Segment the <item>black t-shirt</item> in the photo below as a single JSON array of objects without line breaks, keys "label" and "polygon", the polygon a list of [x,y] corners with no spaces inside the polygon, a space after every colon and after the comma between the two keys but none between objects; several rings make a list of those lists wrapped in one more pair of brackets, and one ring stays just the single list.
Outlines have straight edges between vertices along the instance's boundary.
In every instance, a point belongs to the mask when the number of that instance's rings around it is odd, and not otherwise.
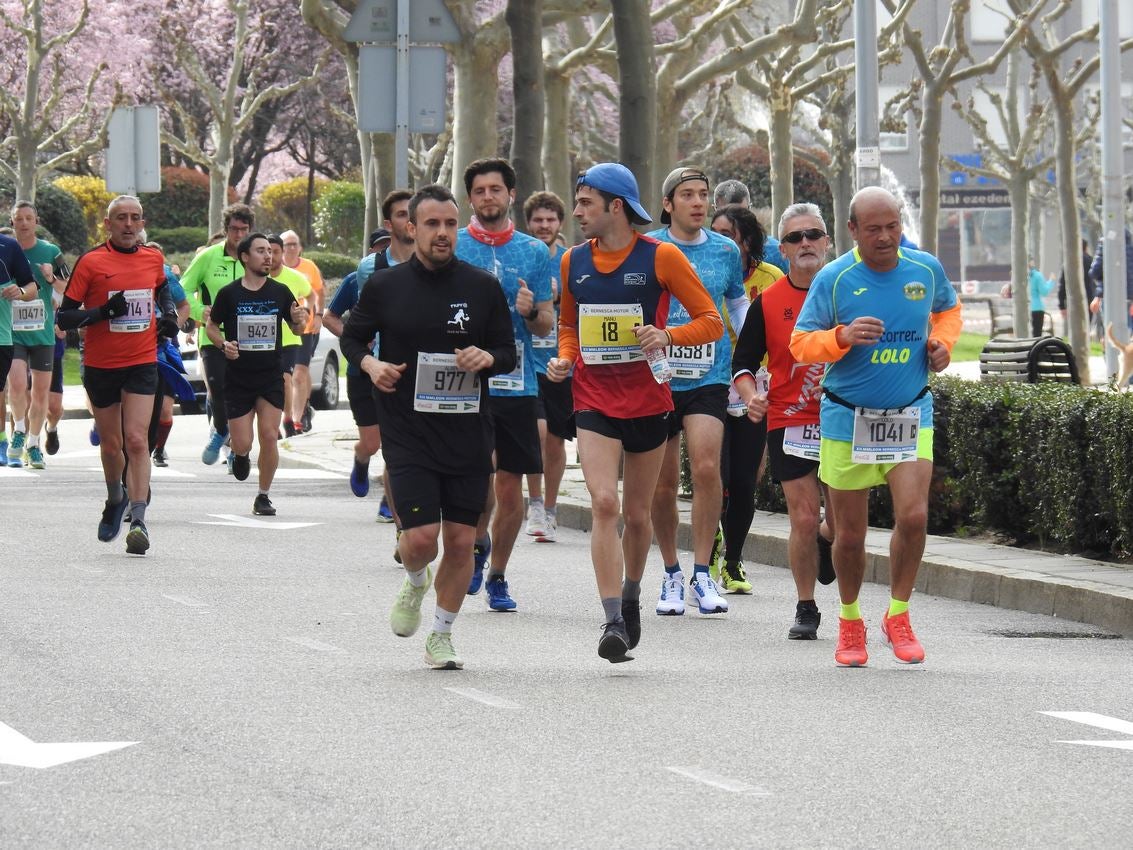
[{"label": "black t-shirt", "polygon": [[296,299],[287,287],[270,278],[256,291],[246,289],[242,278],[222,287],[215,297],[211,311],[211,320],[221,327],[225,340],[239,342],[240,356],[227,362],[226,374],[233,374],[245,383],[250,376],[262,374],[272,378],[282,375],[282,324],[290,321],[290,310]]},{"label": "black t-shirt", "polygon": [[[415,255],[407,262],[375,273],[360,290],[359,298],[344,327],[340,343],[343,354],[355,367],[360,365],[376,332],[380,335],[377,357],[384,362],[407,365],[392,394],[374,390],[386,463],[423,466],[453,476],[488,474],[491,470],[491,445],[487,409],[487,377],[512,371],[515,365],[516,351],[508,303],[495,276],[457,259],[438,270],[428,270]],[[418,359],[421,352],[451,355],[455,349],[475,346],[490,352],[496,360],[491,368],[480,373],[480,414],[427,412],[415,409]]]}]

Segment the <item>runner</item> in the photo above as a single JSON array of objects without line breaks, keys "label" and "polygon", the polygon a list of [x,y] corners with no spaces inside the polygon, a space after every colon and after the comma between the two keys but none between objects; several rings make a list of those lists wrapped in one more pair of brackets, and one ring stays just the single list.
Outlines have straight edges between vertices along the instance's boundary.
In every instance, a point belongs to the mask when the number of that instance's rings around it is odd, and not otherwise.
[{"label": "runner", "polygon": [[[684,577],[677,554],[678,509],[677,499],[680,471],[680,448],[682,431],[689,458],[693,487],[691,520],[694,563],[689,588],[701,614],[727,613],[729,607],[709,571],[722,505],[721,458],[730,384],[731,339],[725,334],[701,346],[669,346],[668,357],[674,376],[671,383],[674,411],[669,420],[667,447],[651,508],[655,534],[663,561],[664,573],[655,613],[662,615],[683,615],[685,611]],[[750,303],[743,288],[743,267],[739,249],[733,240],[707,229],[710,191],[709,178],[697,168],[676,168],[663,180],[661,222],[670,226],[650,232],[650,237],[676,245],[691,263],[721,316],[726,312],[732,327],[741,327]],[[689,322],[690,315],[680,303],[671,303],[667,323],[671,331]]]},{"label": "runner", "polygon": [[[487,497],[491,467],[491,435],[488,420],[480,414],[487,403],[487,378],[515,369],[516,351],[508,303],[496,278],[454,257],[459,211],[451,192],[440,185],[423,187],[409,203],[409,232],[416,242],[415,256],[366,284],[342,332],[343,355],[368,375],[376,388],[383,456],[393,484],[393,498],[404,527],[399,546],[407,576],[391,612],[391,628],[398,637],[413,636],[420,624],[420,608],[431,578],[435,580],[437,605],[425,652],[426,664],[437,669],[460,669],[463,665],[452,644],[451,632],[471,577],[475,528]],[[443,539],[444,553],[432,574],[428,566],[438,553],[438,537]],[[375,333],[380,333],[377,357],[369,352]]]},{"label": "runner", "polygon": [[307,277],[313,293],[301,302],[308,310],[309,317],[302,335],[302,345],[297,349],[291,383],[293,390],[289,413],[298,431],[310,431],[313,414],[309,401],[311,392],[310,361],[317,346],[325,303],[324,284],[321,272],[313,261],[302,256],[303,246],[297,233],[290,229],[280,234],[283,244],[284,264]]},{"label": "runner", "polygon": [[490,379],[488,409],[494,434],[495,479],[477,530],[474,571],[467,593],[479,593],[486,561],[489,572],[485,586],[488,607],[495,611],[513,611],[516,607],[505,574],[516,541],[524,522],[523,478],[526,473],[543,472],[538,426],[538,389],[531,337],[549,334],[553,321],[550,256],[542,241],[516,230],[508,214],[515,199],[516,172],[504,159],[480,159],[470,164],[464,171],[464,185],[474,214],[468,226],[459,231],[456,246],[457,257],[495,275],[512,309],[512,324],[517,347],[517,364],[512,373]]},{"label": "runner", "polygon": [[885,482],[891,489],[895,524],[890,545],[891,600],[881,623],[882,634],[900,663],[921,663],[926,655],[910,624],[908,608],[926,538],[928,492],[932,474],[933,400],[926,384],[927,373],[945,369],[962,326],[960,302],[937,259],[928,253],[899,247],[902,231],[899,201],[878,186],[861,189],[850,202],[848,226],[857,246],[818,272],[790,340],[791,354],[801,363],[827,363],[821,412],[820,479],[827,485],[834,516],[834,555],[841,601],[836,663],[840,666],[866,666],[866,633],[858,598],[864,574],[869,489]]},{"label": "runner", "polygon": [[273,517],[277,512],[270,499],[270,489],[279,461],[277,444],[283,408],[283,325],[288,324],[295,335],[301,332],[307,320],[307,310],[299,304],[289,288],[269,277],[272,265],[272,245],[264,234],[252,233],[239,242],[236,257],[245,269],[242,278],[221,289],[215,297],[206,327],[207,337],[228,360],[224,390],[234,458],[232,474],[239,481],[247,480],[250,470],[250,453],[255,429],[259,442],[258,471],[259,492],[253,503],[253,514]]},{"label": "runner", "polygon": [[[560,383],[574,371],[572,388],[582,467],[592,506],[591,554],[605,620],[597,654],[615,664],[633,659],[627,654],[640,640],[640,586],[652,537],[650,504],[664,456],[673,401],[665,376],[663,350],[668,345],[694,346],[720,338],[723,327],[719,314],[686,257],[674,246],[638,234],[631,225],[652,221],[640,204],[637,183],[631,171],[619,163],[598,163],[579,175],[576,184],[574,215],[588,242],[570,249],[562,259],[558,357],[548,362],[547,378]],[[693,319],[687,325],[666,332],[670,297],[677,297]],[[619,512],[618,477],[624,459],[622,508]],[[619,513],[624,520],[624,533],[618,538]]]},{"label": "runner", "polygon": [[[173,374],[181,375],[185,372],[178,346],[178,339],[176,336],[163,345],[159,343],[158,354],[159,382],[159,400],[155,413],[156,421],[151,421],[150,435],[151,455],[154,467],[168,467],[168,458],[165,448],[173,423],[173,412],[174,400],[185,393],[183,381],[172,378]],[[190,306],[173,267],[165,262],[164,269],[166,282],[177,312],[178,323],[183,327],[189,316]],[[164,254],[162,246],[157,242],[148,240],[144,230],[139,235],[139,241],[148,247]],[[195,394],[188,394],[184,400],[195,401]],[[173,385],[176,380],[177,388]]]},{"label": "runner", "polygon": [[[281,365],[283,376],[284,397],[283,414],[283,432],[286,437],[292,437],[299,433],[288,413],[293,392],[293,376],[295,363],[303,342],[301,336],[292,330],[289,323],[285,321],[281,327],[282,338]],[[299,303],[303,304],[312,291],[309,280],[302,274],[284,264],[282,238],[275,235],[268,235],[268,240],[271,246],[272,264],[269,273],[269,278],[285,285]]]},{"label": "runner", "polygon": [[109,543],[118,537],[127,508],[132,516],[126,541],[128,554],[145,554],[151,544],[144,518],[149,497],[150,471],[148,433],[158,381],[155,329],[161,336],[176,337],[178,327],[175,308],[166,283],[163,258],[159,252],[139,244],[138,235],[145,223],[141,204],[136,197],[121,194],[110,202],[104,224],[109,237],[105,243],[81,255],[75,266],[55,320],[62,330],[85,328],[83,383],[91,403],[100,439],[100,453],[108,495],[98,528],[98,540]]},{"label": "runner", "polygon": [[[818,206],[801,202],[785,209],[778,228],[783,251],[791,271],[756,296],[740,334],[733,357],[734,384],[745,405],[747,422],[765,433],[771,474],[782,485],[790,523],[788,557],[797,592],[795,619],[788,632],[788,639],[814,640],[822,618],[815,600],[815,577],[829,585],[835,577],[830,554],[833,511],[828,511],[824,522],[820,513],[823,494],[818,478],[819,404],[824,364],[799,365],[789,351],[790,334],[815,276],[825,263],[830,241]],[[757,385],[756,373],[764,362],[770,370],[770,391]]]},{"label": "runner", "polygon": [[[10,236],[0,234],[0,461],[6,466],[9,462],[9,442],[5,427],[7,421],[5,387],[13,359],[12,312],[13,305],[21,306],[38,298],[36,282],[32,269],[18,242]],[[11,452],[18,457],[22,466],[22,448],[18,453],[14,447]]]}]

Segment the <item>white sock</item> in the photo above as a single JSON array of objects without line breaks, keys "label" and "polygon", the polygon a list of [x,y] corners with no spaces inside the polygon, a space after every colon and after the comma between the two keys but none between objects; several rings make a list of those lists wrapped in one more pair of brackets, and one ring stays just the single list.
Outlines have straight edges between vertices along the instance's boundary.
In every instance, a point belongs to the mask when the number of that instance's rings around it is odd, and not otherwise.
[{"label": "white sock", "polygon": [[14,422],[14,432],[26,432],[26,423],[25,419],[15,419]]},{"label": "white sock", "polygon": [[433,631],[440,633],[451,633],[453,624],[457,616],[457,612],[450,612],[442,608],[438,605],[435,611],[434,620]]},{"label": "white sock", "polygon": [[48,433],[55,433],[57,429],[57,427],[53,427],[49,425],[45,426],[47,434]]},{"label": "white sock", "polygon": [[38,435],[28,436],[27,445],[29,448],[38,446],[40,441],[40,437]]},{"label": "white sock", "polygon": [[423,587],[427,584],[427,567],[424,567],[416,571],[406,570],[410,585],[418,588]]},{"label": "white sock", "polygon": [[533,498],[535,497],[529,499],[529,505],[533,506],[534,505],[543,505],[543,498]]}]

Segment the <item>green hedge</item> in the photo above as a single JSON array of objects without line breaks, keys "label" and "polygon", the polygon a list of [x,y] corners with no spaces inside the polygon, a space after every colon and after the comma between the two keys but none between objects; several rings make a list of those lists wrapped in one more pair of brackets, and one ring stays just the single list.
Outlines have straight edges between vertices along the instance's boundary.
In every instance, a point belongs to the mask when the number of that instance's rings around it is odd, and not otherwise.
[{"label": "green hedge", "polygon": [[185,252],[195,252],[197,248],[206,245],[209,236],[207,227],[199,226],[181,226],[169,228],[147,227],[147,235],[151,241],[160,243],[165,254]]},{"label": "green hedge", "polygon": [[[70,194],[50,183],[41,183],[37,185],[35,202],[41,226],[47,233],[42,237],[56,244],[66,253],[79,254],[90,247],[82,205]],[[0,208],[3,212],[3,225],[8,226],[10,211],[16,200],[14,184],[6,178],[0,178]]]},{"label": "green hedge", "polygon": [[303,256],[317,265],[324,279],[340,279],[351,272],[357,270],[359,260],[347,255],[326,251],[312,251],[304,251]]}]

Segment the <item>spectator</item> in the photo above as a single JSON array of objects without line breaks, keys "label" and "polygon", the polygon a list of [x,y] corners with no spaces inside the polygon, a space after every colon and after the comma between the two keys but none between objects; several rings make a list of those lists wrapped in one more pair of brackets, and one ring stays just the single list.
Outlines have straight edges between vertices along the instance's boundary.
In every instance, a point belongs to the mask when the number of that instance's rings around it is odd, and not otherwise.
[{"label": "spectator", "polygon": [[[1090,277],[1096,285],[1093,299],[1090,304],[1090,310],[1092,314],[1100,313],[1104,289],[1103,275],[1104,263],[1103,251],[1104,237],[1099,240],[1093,261],[1090,267]],[[1126,304],[1133,304],[1133,233],[1126,227],[1125,235]],[[1133,314],[1128,319],[1131,330],[1133,328]]]},{"label": "spectator", "polygon": [[1032,258],[1029,262],[1028,282],[1029,298],[1031,310],[1031,328],[1033,337],[1042,336],[1044,319],[1046,315],[1043,303],[1044,297],[1049,294],[1053,287],[1053,281],[1047,281],[1037,267],[1035,262]]}]

